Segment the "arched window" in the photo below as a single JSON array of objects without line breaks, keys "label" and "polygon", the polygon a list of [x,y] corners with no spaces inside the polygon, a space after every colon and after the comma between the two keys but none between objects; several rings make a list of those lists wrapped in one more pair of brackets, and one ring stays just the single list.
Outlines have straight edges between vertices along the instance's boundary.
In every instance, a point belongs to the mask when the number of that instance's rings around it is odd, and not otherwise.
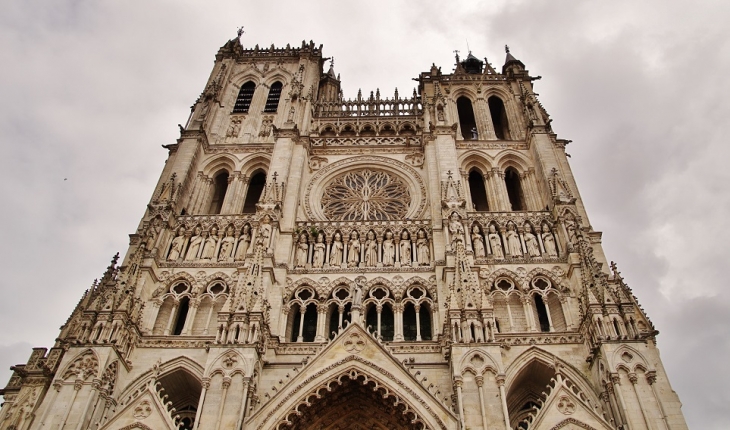
[{"label": "arched window", "polygon": [[233,113],[248,113],[255,90],[255,85],[253,81],[248,81],[242,85],[240,89],[234,106]]},{"label": "arched window", "polygon": [[519,173],[512,167],[510,167],[505,170],[505,182],[512,211],[523,211],[527,209],[524,201],[524,197],[520,181]]},{"label": "arched window", "polygon": [[[330,339],[334,338],[339,332],[340,327],[344,328],[350,324],[351,320],[351,302],[344,305],[342,314],[340,314],[339,306],[337,304],[333,304],[329,315],[329,329],[327,335]],[[340,323],[340,318],[343,320]]]},{"label": "arched window", "polygon": [[403,315],[403,332],[404,340],[409,341],[415,341],[417,337],[417,328],[415,306],[411,303],[407,303],[404,308]]},{"label": "arched window", "polygon": [[392,341],[394,336],[394,315],[390,305],[383,305],[380,312],[377,311],[377,305],[372,304],[367,311],[366,324],[371,330],[373,332],[377,334],[385,341]]},{"label": "arched window", "polygon": [[180,300],[174,325],[173,335],[178,335],[182,334],[183,329],[185,325],[186,320],[189,309],[189,298],[185,297]]},{"label": "arched window", "polygon": [[263,172],[258,172],[250,178],[247,194],[244,202],[243,213],[256,213],[256,205],[260,198],[266,182],[266,174]]},{"label": "arched window", "polygon": [[477,169],[472,169],[469,173],[468,179],[471,197],[473,205],[475,211],[481,212],[490,210],[489,208],[484,180],[482,173]]},{"label": "arched window", "polygon": [[543,299],[540,295],[536,294],[534,296],[535,307],[537,314],[541,332],[550,332],[550,323],[548,317],[547,310],[544,303]]},{"label": "arched window", "polygon": [[432,335],[431,316],[430,309],[426,306],[422,304],[419,310],[420,334],[422,340],[432,340]]},{"label": "arched window", "polygon": [[163,376],[158,380],[159,388],[166,399],[168,405],[176,411],[176,414],[180,416],[180,421],[178,425],[178,430],[192,430],[202,390],[202,384],[197,378],[183,369],[177,369]]},{"label": "arched window", "polygon": [[209,209],[208,214],[220,214],[223,204],[227,190],[228,185],[229,175],[226,171],[221,171],[215,176],[214,181],[214,190],[213,195]]},{"label": "arched window", "polygon": [[280,98],[282,90],[282,83],[278,81],[271,85],[267,99],[264,111],[268,113],[273,113],[277,111]]},{"label": "arched window", "polygon": [[510,136],[508,122],[506,112],[503,101],[498,96],[491,96],[488,100],[492,123],[497,139],[504,140],[510,140]]},{"label": "arched window", "polygon": [[301,306],[296,305],[296,310],[293,314],[291,336],[291,342],[313,342],[316,336],[317,314],[316,305],[313,303],[309,303],[306,307],[302,318]]},{"label": "arched window", "polygon": [[464,96],[462,96],[457,99],[457,108],[462,136],[465,140],[470,140],[478,138],[476,130],[476,123],[471,100]]}]

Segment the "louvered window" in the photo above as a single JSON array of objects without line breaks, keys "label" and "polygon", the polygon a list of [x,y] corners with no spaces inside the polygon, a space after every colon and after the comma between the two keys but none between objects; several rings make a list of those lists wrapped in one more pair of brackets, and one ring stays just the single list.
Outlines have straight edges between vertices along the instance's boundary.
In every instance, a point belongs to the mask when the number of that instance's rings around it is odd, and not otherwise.
[{"label": "louvered window", "polygon": [[282,89],[282,85],[281,82],[276,82],[272,84],[269,92],[265,107],[264,112],[271,113],[276,112],[278,107]]},{"label": "louvered window", "polygon": [[247,113],[249,110],[255,89],[255,84],[250,81],[244,84],[239,91],[233,111],[233,113]]}]

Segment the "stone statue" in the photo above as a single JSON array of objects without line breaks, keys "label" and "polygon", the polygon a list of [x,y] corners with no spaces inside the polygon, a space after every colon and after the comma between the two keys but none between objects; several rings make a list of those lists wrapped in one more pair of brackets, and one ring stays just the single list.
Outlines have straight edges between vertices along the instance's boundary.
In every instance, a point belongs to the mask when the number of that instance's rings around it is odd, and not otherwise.
[{"label": "stone statue", "polygon": [[336,232],[334,236],[333,241],[331,247],[329,258],[329,262],[330,266],[335,266],[339,267],[342,263],[343,251],[343,244],[340,232]]},{"label": "stone statue", "polygon": [[201,259],[206,260],[210,260],[214,258],[214,254],[218,239],[217,228],[213,227],[209,235],[204,239],[203,244],[203,249],[201,253]]},{"label": "stone statue", "polygon": [[403,229],[399,245],[400,257],[400,261],[402,266],[410,266],[412,260],[411,257],[411,243],[408,231]]},{"label": "stone statue", "polygon": [[353,297],[352,307],[360,307],[362,304],[362,298],[364,287],[363,283],[361,279],[356,279],[355,284],[351,292],[351,296]]},{"label": "stone statue", "polygon": [[516,257],[522,256],[522,252],[520,239],[518,234],[515,228],[514,224],[510,223],[507,227],[508,230],[506,234],[507,247],[508,251],[511,256]]},{"label": "stone statue", "polygon": [[348,246],[348,260],[347,258],[348,267],[357,267],[360,261],[360,243],[358,234],[356,231],[352,231],[350,236],[350,240]]},{"label": "stone statue", "polygon": [[489,227],[488,239],[492,252],[493,256],[498,259],[504,259],[504,252],[500,237],[496,230],[495,226],[492,223]]},{"label": "stone statue", "polygon": [[541,255],[539,244],[536,236],[532,233],[532,229],[530,225],[526,224],[525,226],[524,237],[525,244],[527,251],[528,255],[532,257],[540,257]]},{"label": "stone statue", "polygon": [[391,231],[387,231],[382,246],[382,261],[384,266],[393,266],[395,257],[395,247],[393,239],[393,234]]},{"label": "stone statue", "polygon": [[570,219],[566,219],[564,222],[568,237],[568,240],[571,244],[575,244],[577,241],[576,222]]},{"label": "stone statue", "polygon": [[376,267],[378,260],[378,254],[377,249],[378,243],[372,230],[367,233],[367,239],[365,243],[365,253],[364,262],[367,267]]},{"label": "stone statue", "polygon": [[553,257],[557,257],[558,255],[554,237],[550,230],[549,226],[546,224],[542,224],[542,239],[545,250],[548,256]]},{"label": "stone statue", "polygon": [[307,263],[308,255],[308,242],[306,233],[302,233],[299,237],[299,241],[296,248],[295,257],[295,268],[304,268]]},{"label": "stone statue", "polygon": [[198,253],[200,249],[203,238],[201,234],[202,232],[200,227],[195,227],[194,231],[194,235],[191,237],[187,252],[185,258],[186,261],[193,261],[197,259]]},{"label": "stone statue", "polygon": [[245,224],[239,237],[238,241],[238,245],[236,249],[235,261],[244,261],[251,239],[251,228],[249,224]]},{"label": "stone statue", "polygon": [[231,121],[227,130],[226,137],[236,138],[239,134],[241,126],[241,118],[237,118],[233,117]]},{"label": "stone statue", "polygon": [[318,233],[316,240],[316,243],[314,244],[313,257],[312,267],[317,268],[322,268],[324,264],[325,254],[326,250],[326,246],[324,242],[324,236],[322,233]]},{"label": "stone statue", "polygon": [[227,261],[232,255],[233,249],[235,245],[234,230],[233,226],[229,226],[226,230],[225,235],[221,242],[218,259],[218,261]]},{"label": "stone statue", "polygon": [[464,243],[464,229],[460,217],[457,212],[453,212],[450,218],[448,228],[451,238],[451,245],[454,251],[455,250],[459,242],[463,245]]},{"label": "stone statue", "polygon": [[265,215],[263,218],[259,227],[257,239],[257,244],[262,244],[266,250],[268,248],[270,241],[271,234],[272,228],[270,223],[271,219],[269,215]]},{"label": "stone statue", "polygon": [[426,237],[425,231],[421,229],[416,236],[418,236],[416,244],[417,244],[417,253],[418,263],[421,265],[430,265],[430,249],[428,240]]},{"label": "stone statue", "polygon": [[484,240],[481,233],[479,226],[474,225],[472,229],[472,234],[471,236],[474,253],[475,258],[482,258],[486,257],[486,252]]},{"label": "stone statue", "polygon": [[185,228],[181,226],[177,231],[177,235],[172,241],[167,260],[171,261],[176,261],[180,256],[182,252],[185,240]]}]

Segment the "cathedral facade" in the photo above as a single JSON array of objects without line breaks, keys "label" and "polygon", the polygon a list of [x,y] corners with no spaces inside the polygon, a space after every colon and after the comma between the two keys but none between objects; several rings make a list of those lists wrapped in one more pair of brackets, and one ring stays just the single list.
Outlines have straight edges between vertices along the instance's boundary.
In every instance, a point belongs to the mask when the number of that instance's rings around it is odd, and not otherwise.
[{"label": "cathedral facade", "polygon": [[312,41],[297,47],[244,48],[237,37],[219,49],[212,73],[177,141],[165,146],[170,155],[123,261],[116,256],[104,274],[83,295],[52,348],[34,348],[26,364],[14,366],[0,413],[0,430],[52,430],[427,429],[627,429],[686,430],[678,395],[672,390],[655,344],[656,330],[616,268],[603,254],[600,233],[592,229],[564,151],[568,142],[553,134],[550,118],[532,90],[535,79],[509,51],[500,71],[469,53],[449,75],[435,66],[417,76],[418,89],[408,96],[359,93],[355,99],[344,99],[335,70]]}]

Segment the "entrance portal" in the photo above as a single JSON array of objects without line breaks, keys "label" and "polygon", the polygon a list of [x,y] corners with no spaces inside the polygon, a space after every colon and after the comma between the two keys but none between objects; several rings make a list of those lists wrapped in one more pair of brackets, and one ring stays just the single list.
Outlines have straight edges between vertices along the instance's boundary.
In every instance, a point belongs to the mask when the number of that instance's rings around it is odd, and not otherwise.
[{"label": "entrance portal", "polygon": [[366,382],[362,376],[353,380],[343,375],[341,384],[330,383],[331,392],[323,387],[319,393],[322,397],[314,400],[310,398],[311,406],[304,408],[300,407],[301,415],[291,415],[287,418],[292,421],[290,425],[280,425],[278,429],[317,430],[421,430],[425,428],[422,423],[411,423],[414,417],[398,399],[391,395],[383,397],[384,393],[383,389],[376,389],[374,382]]}]

